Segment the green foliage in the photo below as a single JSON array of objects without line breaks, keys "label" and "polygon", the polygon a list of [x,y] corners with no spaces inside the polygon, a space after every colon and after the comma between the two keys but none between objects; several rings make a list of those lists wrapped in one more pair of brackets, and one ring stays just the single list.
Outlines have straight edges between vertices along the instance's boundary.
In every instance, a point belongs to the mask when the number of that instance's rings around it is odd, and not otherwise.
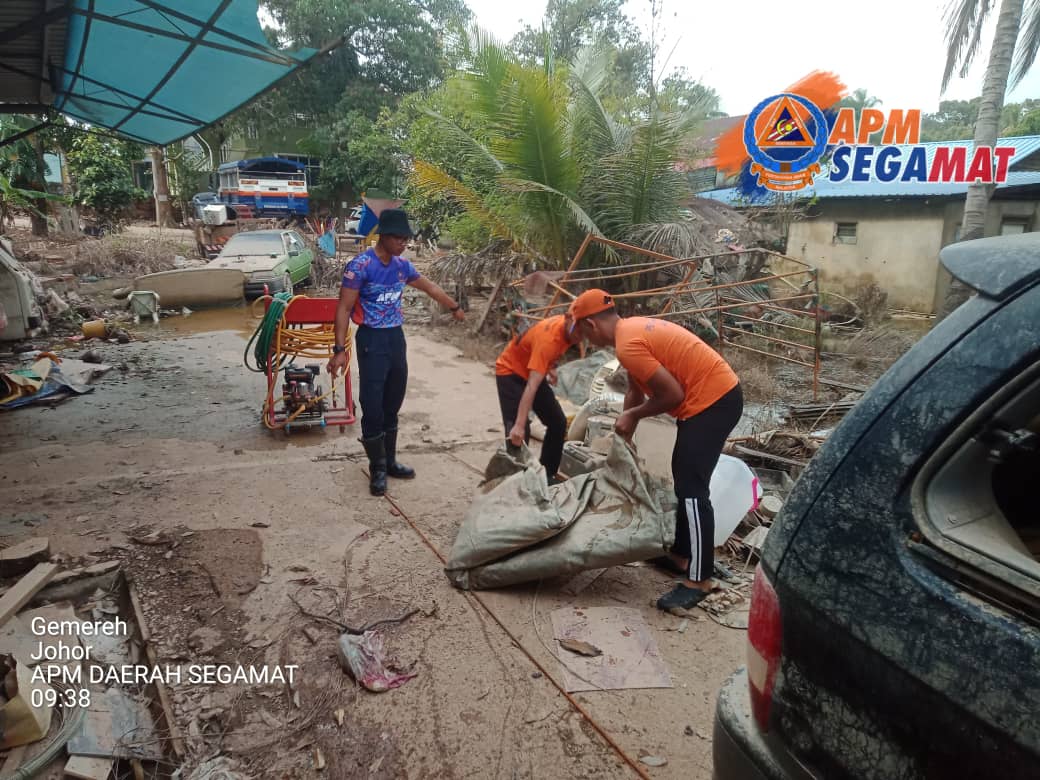
[{"label": "green foliage", "polygon": [[[0,174],[6,177],[13,186],[22,188],[31,187],[42,189],[45,176],[50,170],[34,146],[30,135],[0,148]],[[28,129],[38,123],[30,118],[13,115],[0,118],[0,138],[9,137]]]},{"label": "green foliage", "polygon": [[74,183],[76,202],[93,209],[100,219],[111,221],[118,220],[134,200],[146,198],[147,194],[135,186],[131,174],[131,162],[142,157],[144,152],[138,144],[110,139],[95,134],[81,133],[73,140],[67,155],[71,177]]},{"label": "green foliage", "polygon": [[[955,72],[961,77],[966,77],[980,49],[983,33],[991,36],[986,24],[994,8],[999,8],[998,14],[1004,11],[1008,0],[998,4],[992,0],[953,0],[948,4],[946,23],[947,58],[940,90],[944,93]],[[999,58],[1007,63],[1014,56],[1008,80],[1007,88],[1014,89],[1033,65],[1040,48],[1040,0],[1018,0],[1021,20],[1015,39],[1001,41],[1000,45],[1006,48],[1006,57]]]},{"label": "green foliage", "polygon": [[704,117],[719,116],[719,96],[711,88],[701,84],[684,69],[677,69],[655,86],[652,82],[651,67],[656,50],[654,41],[648,42],[642,37],[638,26],[622,12],[624,0],[549,0],[541,26],[537,29],[528,25],[510,41],[510,48],[522,64],[573,64],[584,49],[596,48],[605,58],[605,78],[598,90],[598,97],[613,116],[632,121],[647,118],[654,108],[669,111],[699,113]]},{"label": "green foliage", "polygon": [[[923,115],[921,141],[971,140],[974,135],[974,127],[978,117],[981,98],[976,98],[967,101],[961,100],[941,101],[938,112]],[[1003,107],[1000,118],[999,136],[1040,135],[1040,99],[1028,99],[1020,103],[1009,104]]]},{"label": "green foliage", "polygon": [[422,126],[423,148],[410,147],[415,159],[410,185],[428,198],[452,200],[491,237],[505,237],[546,258],[550,265],[563,265],[587,232],[625,241],[644,225],[678,219],[680,202],[687,192],[682,174],[675,170],[681,144],[692,127],[693,116],[655,109],[645,119],[621,123],[605,108],[601,96],[609,75],[610,52],[602,47],[581,52],[572,68],[549,59],[540,66],[526,65],[487,35],[476,31],[469,39],[465,69],[447,82],[437,99],[454,114],[448,117],[430,112],[440,124]]},{"label": "green foliage", "polygon": [[937,113],[925,114],[922,120],[922,128],[921,141],[965,140],[973,137],[974,125],[978,115],[980,99],[976,98],[969,101],[957,100],[941,101]]},{"label": "green foliage", "polygon": [[438,85],[451,65],[450,42],[470,14],[462,0],[264,0],[262,6],[279,24],[267,34],[281,45],[320,47],[343,35],[345,43],[310,64],[282,85],[236,114],[224,128],[216,144],[250,124],[268,131],[282,127],[304,127],[311,130],[299,144],[299,152],[320,158],[322,165],[322,181],[311,194],[318,200],[350,200],[369,188],[395,192],[400,179],[399,139],[385,121],[406,94],[428,90]]}]

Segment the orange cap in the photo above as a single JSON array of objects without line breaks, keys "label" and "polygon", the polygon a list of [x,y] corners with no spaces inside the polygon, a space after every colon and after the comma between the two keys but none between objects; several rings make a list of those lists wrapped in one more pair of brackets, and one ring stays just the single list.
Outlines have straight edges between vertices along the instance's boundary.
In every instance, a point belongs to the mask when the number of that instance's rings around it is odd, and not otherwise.
[{"label": "orange cap", "polygon": [[604,290],[594,288],[581,293],[571,304],[568,311],[572,318],[576,321],[598,314],[614,307],[614,298]]}]

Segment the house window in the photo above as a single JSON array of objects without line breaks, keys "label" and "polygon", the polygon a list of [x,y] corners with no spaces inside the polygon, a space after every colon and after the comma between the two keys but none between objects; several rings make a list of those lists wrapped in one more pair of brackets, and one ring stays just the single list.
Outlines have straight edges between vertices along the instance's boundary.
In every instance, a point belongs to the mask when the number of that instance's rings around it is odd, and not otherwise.
[{"label": "house window", "polygon": [[1023,218],[1003,218],[1001,224],[1000,235],[1015,235],[1029,232],[1029,223],[1027,219]]},{"label": "house window", "polygon": [[835,228],[834,243],[853,244],[857,243],[857,222],[837,222]]}]

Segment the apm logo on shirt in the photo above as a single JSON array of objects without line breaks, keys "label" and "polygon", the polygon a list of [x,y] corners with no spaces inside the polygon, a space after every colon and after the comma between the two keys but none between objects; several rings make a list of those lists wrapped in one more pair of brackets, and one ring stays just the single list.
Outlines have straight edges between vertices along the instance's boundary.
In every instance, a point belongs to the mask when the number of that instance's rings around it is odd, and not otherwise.
[{"label": "apm logo on shirt", "polygon": [[398,290],[388,290],[379,294],[375,299],[376,302],[382,304],[394,304],[400,300],[402,296],[402,291]]}]

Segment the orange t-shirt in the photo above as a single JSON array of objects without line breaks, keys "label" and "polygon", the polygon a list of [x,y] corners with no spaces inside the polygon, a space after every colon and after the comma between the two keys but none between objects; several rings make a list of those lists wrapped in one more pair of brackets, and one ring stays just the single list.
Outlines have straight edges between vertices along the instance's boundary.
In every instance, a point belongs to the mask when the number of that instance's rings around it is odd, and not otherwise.
[{"label": "orange t-shirt", "polygon": [[498,376],[517,375],[527,381],[532,370],[546,375],[550,367],[566,352],[570,345],[565,329],[566,325],[564,315],[557,315],[546,319],[532,326],[519,338],[514,338],[497,359],[495,369]]},{"label": "orange t-shirt", "polygon": [[731,368],[718,353],[698,337],[680,325],[665,320],[640,317],[622,318],[617,325],[615,343],[617,358],[641,391],[648,395],[647,382],[659,367],[664,367],[679,383],[686,393],[683,402],[668,414],[681,420],[692,417],[710,406],[737,385],[739,380]]}]

